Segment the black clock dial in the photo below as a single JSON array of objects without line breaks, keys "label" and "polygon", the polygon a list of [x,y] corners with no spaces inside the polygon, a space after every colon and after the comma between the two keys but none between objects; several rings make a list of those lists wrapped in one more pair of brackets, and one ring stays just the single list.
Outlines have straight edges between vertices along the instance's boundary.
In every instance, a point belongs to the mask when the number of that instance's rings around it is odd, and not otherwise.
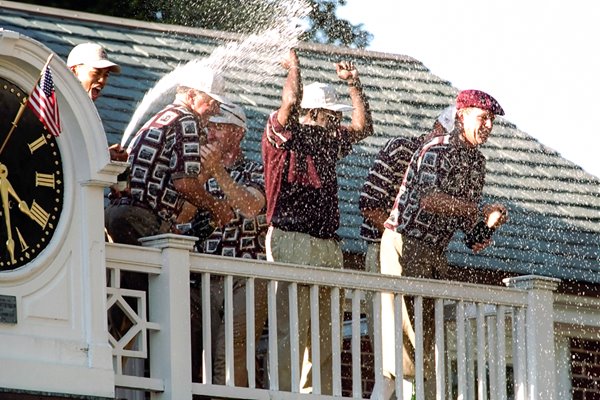
[{"label": "black clock dial", "polygon": [[56,138],[52,136],[29,108],[25,109],[12,134],[8,137],[14,119],[24,99],[29,94],[9,81],[0,77],[0,141],[0,145],[5,144],[0,156],[0,273],[16,269],[29,263],[39,256],[50,243],[60,218],[63,206],[64,181],[61,157]]}]

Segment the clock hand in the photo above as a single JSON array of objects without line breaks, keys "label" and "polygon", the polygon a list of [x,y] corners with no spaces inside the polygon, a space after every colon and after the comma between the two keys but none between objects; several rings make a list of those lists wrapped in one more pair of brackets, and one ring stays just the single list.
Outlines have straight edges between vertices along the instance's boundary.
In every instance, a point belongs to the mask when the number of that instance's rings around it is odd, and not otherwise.
[{"label": "clock hand", "polygon": [[7,237],[6,246],[11,258],[11,262],[15,264],[14,253],[14,242],[12,238],[12,233],[8,200],[8,193],[10,184],[7,179],[8,171],[5,165],[0,163],[0,195],[2,203],[4,215],[5,222],[7,230]]},{"label": "clock hand", "polygon": [[[2,191],[0,195],[6,196],[8,200],[8,194],[10,194],[18,203],[18,207],[20,211],[21,211],[32,219],[35,220],[32,214],[30,209],[25,201],[21,200],[19,196],[16,193],[10,182],[5,178],[8,174],[7,167],[0,163],[0,168],[2,168],[5,172],[3,177],[0,169],[0,178],[2,182],[1,185],[6,188],[1,189]],[[8,201],[6,202],[8,205]]]}]

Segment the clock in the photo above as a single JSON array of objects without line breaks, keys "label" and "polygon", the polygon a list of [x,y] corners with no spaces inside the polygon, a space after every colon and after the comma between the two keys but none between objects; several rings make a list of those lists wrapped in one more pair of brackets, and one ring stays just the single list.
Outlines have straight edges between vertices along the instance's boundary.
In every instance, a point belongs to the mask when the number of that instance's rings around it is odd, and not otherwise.
[{"label": "clock", "polygon": [[62,163],[57,138],[50,134],[29,107],[25,109],[12,134],[8,136],[15,117],[28,94],[12,82],[0,77],[0,146],[5,145],[0,154],[0,273],[23,267],[39,257],[50,243],[57,227],[63,207],[64,181]]}]

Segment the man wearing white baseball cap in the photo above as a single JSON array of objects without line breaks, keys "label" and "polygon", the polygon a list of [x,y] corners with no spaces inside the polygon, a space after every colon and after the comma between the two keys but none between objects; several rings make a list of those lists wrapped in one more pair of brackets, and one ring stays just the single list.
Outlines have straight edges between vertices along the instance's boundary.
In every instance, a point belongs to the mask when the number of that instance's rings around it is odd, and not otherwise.
[{"label": "man wearing white baseball cap", "polygon": [[[74,47],[69,54],[67,61],[67,66],[75,75],[92,101],[96,101],[107,83],[110,72],[118,74],[121,72],[120,66],[109,60],[105,49],[99,44],[89,42],[80,44]],[[109,149],[111,160],[122,161],[127,161],[127,153],[118,143],[110,146]]]},{"label": "man wearing white baseball cap", "polygon": [[[282,65],[287,69],[287,76],[283,90],[281,107],[270,115],[262,139],[262,150],[267,198],[267,221],[270,225],[266,242],[268,260],[339,269],[343,267],[342,253],[336,232],[339,226],[338,188],[336,166],[341,159],[350,153],[352,145],[373,133],[372,120],[367,100],[362,90],[358,71],[352,62],[343,61],[335,65],[338,78],[347,83],[352,105],[339,103],[333,87],[322,83],[315,83],[302,87],[299,59],[292,49]],[[292,387],[292,382],[299,382],[299,376],[292,376],[293,371],[301,371],[300,365],[292,365],[291,348],[294,339],[290,327],[288,282],[279,282],[277,289],[277,319],[279,371],[270,371],[271,375],[279,372],[279,389],[298,393],[300,387]],[[331,288],[321,287],[319,293],[319,340],[311,345],[320,346],[321,387],[313,389],[315,393],[332,394],[332,349],[331,334],[332,324],[341,322],[330,319]],[[302,355],[309,342],[311,304],[308,285],[298,285],[298,334],[299,354]],[[352,111],[351,125],[341,125],[343,111]]]},{"label": "man wearing white baseball cap", "polygon": [[202,168],[201,157],[201,148],[206,145],[206,128],[209,118],[220,113],[219,107],[222,102],[231,103],[224,95],[224,80],[219,74],[206,67],[199,67],[193,71],[195,76],[182,79],[177,89],[174,101],[147,121],[141,129],[137,132],[128,149],[131,173],[128,191],[113,200],[106,210],[105,221],[107,230],[116,243],[138,244],[138,238],[168,232],[171,228],[171,224],[176,220],[186,201],[199,208],[211,211],[217,225],[221,226],[232,218],[233,214],[230,208],[215,200],[204,188],[204,184],[210,176],[210,171]]},{"label": "man wearing white baseball cap", "polygon": [[67,61],[67,65],[75,74],[82,84],[92,101],[96,101],[99,97],[103,88],[106,84],[110,73],[120,74],[121,70],[120,66],[108,59],[107,52],[101,45],[94,43],[83,43],[74,47],[69,54]]},{"label": "man wearing white baseball cap", "polygon": [[[202,167],[210,171],[211,175],[204,188],[216,199],[224,201],[233,209],[234,217],[221,228],[207,229],[207,222],[212,218],[206,210],[199,210],[189,223],[177,225],[179,232],[202,238],[196,244],[196,250],[201,253],[249,259],[266,259],[264,239],[266,234],[264,180],[262,164],[244,158],[240,145],[247,131],[246,116],[242,108],[236,105],[221,104],[221,114],[209,118],[207,144],[201,148]],[[246,366],[246,278],[233,278],[233,332],[234,378],[235,386],[248,386],[248,368],[255,368],[254,362]],[[211,317],[218,317],[211,322],[211,329],[213,340],[213,383],[225,385],[226,381],[225,356],[225,333],[223,315],[224,290],[223,277],[211,277]],[[255,341],[257,346],[267,318],[267,282],[256,279],[254,287],[254,313]],[[192,311],[192,372],[195,379],[200,378],[201,368],[202,326],[200,315]],[[200,277],[192,276],[191,302],[201,308],[199,288]]]}]

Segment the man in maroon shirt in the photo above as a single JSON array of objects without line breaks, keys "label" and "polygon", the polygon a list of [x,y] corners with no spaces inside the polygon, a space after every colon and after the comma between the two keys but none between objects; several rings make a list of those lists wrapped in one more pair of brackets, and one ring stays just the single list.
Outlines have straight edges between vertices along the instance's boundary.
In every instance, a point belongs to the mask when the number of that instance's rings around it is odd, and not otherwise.
[{"label": "man in maroon shirt", "polygon": [[[336,71],[339,78],[348,84],[352,106],[337,103],[335,90],[331,86],[321,83],[314,83],[302,87],[299,61],[295,51],[291,50],[283,65],[288,70],[280,108],[270,115],[262,140],[262,145],[267,201],[267,222],[271,225],[267,234],[267,258],[272,261],[295,263],[321,267],[342,268],[342,253],[336,233],[339,226],[338,191],[336,169],[337,162],[349,153],[353,144],[372,134],[372,120],[367,100],[363,93],[358,72],[352,62],[341,62],[336,65]],[[299,376],[291,377],[291,355],[288,282],[279,282],[277,296],[277,320],[279,367],[279,386],[281,390],[298,392],[299,387],[292,387],[292,381],[299,381]],[[319,296],[320,323],[321,393],[332,394],[332,357],[330,307],[330,290],[322,287]],[[299,351],[302,355],[308,343],[310,322],[309,286],[298,286]],[[341,125],[343,111],[352,111],[352,123],[348,126]]]}]

